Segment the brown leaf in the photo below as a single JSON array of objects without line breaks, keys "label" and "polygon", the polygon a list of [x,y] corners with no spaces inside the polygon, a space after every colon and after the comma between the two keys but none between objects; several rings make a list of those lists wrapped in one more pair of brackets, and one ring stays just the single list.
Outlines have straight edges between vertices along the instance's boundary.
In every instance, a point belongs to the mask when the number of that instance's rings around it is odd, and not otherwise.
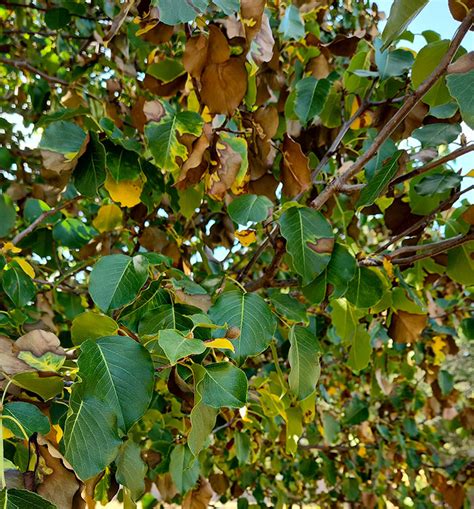
[{"label": "brown leaf", "polygon": [[166,502],[170,502],[178,492],[174,483],[169,473],[165,473],[165,474],[157,476],[155,482],[162,499]]},{"label": "brown leaf", "polygon": [[30,371],[34,371],[34,369],[24,362],[17,358],[17,354],[14,350],[14,342],[5,336],[0,336],[0,361],[1,371],[9,375],[16,375],[14,374]]},{"label": "brown leaf", "polygon": [[212,474],[208,477],[212,488],[218,495],[224,495],[229,487],[229,480],[225,474],[220,473],[218,474]]},{"label": "brown leaf", "polygon": [[58,355],[65,355],[65,351],[60,345],[60,340],[55,334],[42,330],[34,330],[22,336],[14,343],[14,349],[18,351],[29,351],[38,358],[48,352],[54,353]]},{"label": "brown leaf", "polygon": [[277,180],[270,174],[265,174],[264,176],[256,180],[249,181],[249,187],[248,192],[251,194],[263,195],[267,197],[274,202],[275,198],[275,193],[278,186]]},{"label": "brown leaf", "polygon": [[163,24],[165,23],[159,23],[156,25],[141,36],[143,39],[155,45],[162,44],[168,42],[171,38],[173,34],[174,30],[174,26]]},{"label": "brown leaf", "polygon": [[388,333],[390,337],[399,343],[413,343],[418,340],[427,323],[427,315],[423,314],[413,314],[400,310],[392,315],[392,319]]},{"label": "brown leaf", "polygon": [[191,295],[177,288],[174,292],[176,298],[176,302],[185,304],[196,307],[202,310],[207,313],[207,312],[211,306],[211,297],[206,294],[199,294]]},{"label": "brown leaf", "polygon": [[211,64],[206,67],[202,75],[202,81],[201,98],[205,105],[208,106],[210,113],[232,115],[243,99],[247,90],[247,73],[244,61],[240,58],[236,57],[232,57],[227,61],[220,64]]},{"label": "brown leaf", "polygon": [[471,225],[474,225],[474,205],[470,205],[464,212],[461,216],[464,221]]},{"label": "brown leaf", "polygon": [[311,178],[308,159],[303,153],[300,145],[296,142],[286,135],[283,144],[283,156],[281,160],[281,179],[283,183],[283,193],[289,197],[293,197],[309,188],[311,183]]},{"label": "brown leaf", "polygon": [[308,65],[308,69],[315,78],[320,79],[326,78],[329,74],[331,72],[331,68],[324,54],[321,54],[316,57],[310,60]]},{"label": "brown leaf", "polygon": [[39,447],[40,454],[44,460],[47,468],[43,475],[43,481],[38,486],[37,491],[39,495],[53,503],[59,509],[65,509],[78,508],[81,506],[73,504],[75,496],[81,486],[73,471],[66,468],[60,459],[52,455],[45,444]]},{"label": "brown leaf", "polygon": [[203,158],[206,151],[210,145],[210,142],[212,138],[212,128],[210,124],[205,124],[203,128],[203,134],[194,142],[190,151],[188,159],[183,164],[180,175],[176,184],[177,189],[185,189],[191,185],[198,183],[207,166],[206,164],[202,169],[202,171],[192,172],[191,170],[199,168],[203,162]]},{"label": "brown leaf", "polygon": [[218,64],[226,62],[230,57],[230,48],[227,40],[225,36],[219,28],[212,24],[209,28],[209,39],[207,55],[207,63],[213,63]]},{"label": "brown leaf", "polygon": [[213,494],[213,491],[208,481],[203,478],[201,478],[199,483],[199,487],[189,492],[184,499],[182,504],[183,509],[206,509],[208,506]]},{"label": "brown leaf", "polygon": [[465,17],[469,14],[470,9],[474,8],[474,0],[448,0],[449,9],[453,18],[459,21],[463,21]]},{"label": "brown leaf", "polygon": [[365,30],[360,30],[349,36],[339,34],[331,41],[332,42],[322,45],[330,50],[333,55],[339,56],[350,57],[355,53],[358,44],[361,38],[363,38],[365,34]]},{"label": "brown leaf", "polygon": [[462,56],[454,62],[448,66],[447,71],[449,73],[466,73],[474,69],[474,53],[472,51]]},{"label": "brown leaf", "polygon": [[204,35],[202,34],[198,36],[192,37],[187,41],[183,57],[183,64],[186,71],[194,78],[200,78],[208,57],[208,53],[209,39]]},{"label": "brown leaf", "polygon": [[245,33],[248,43],[255,37],[260,30],[261,26],[266,0],[241,0],[241,17],[244,27]]}]

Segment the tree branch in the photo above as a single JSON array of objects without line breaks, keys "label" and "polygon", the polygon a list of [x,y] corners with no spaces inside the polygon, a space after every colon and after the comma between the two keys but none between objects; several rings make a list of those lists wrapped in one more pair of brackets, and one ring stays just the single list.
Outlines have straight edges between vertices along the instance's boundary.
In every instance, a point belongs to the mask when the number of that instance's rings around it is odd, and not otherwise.
[{"label": "tree branch", "polygon": [[390,182],[388,189],[391,190],[398,184],[417,176],[427,172],[439,166],[457,158],[474,150],[474,143],[470,143],[463,147],[458,148],[449,154],[438,159],[432,161],[403,175],[401,175]]},{"label": "tree branch", "polygon": [[279,268],[282,259],[285,253],[285,248],[283,240],[281,238],[276,241],[275,253],[271,263],[268,268],[266,268],[263,275],[259,279],[248,282],[245,286],[246,291],[255,291],[259,289],[267,286],[271,286],[271,283]]},{"label": "tree branch", "polygon": [[47,81],[52,83],[56,83],[65,86],[71,85],[66,81],[57,77],[51,76],[40,70],[32,66],[29,62],[22,60],[8,59],[0,56],[0,62],[7,65],[20,69],[28,71],[32,73],[37,74],[43,78]]},{"label": "tree branch", "polygon": [[51,216],[70,205],[76,201],[81,197],[79,196],[67,201],[60,205],[54,208],[52,208],[44,212],[39,216],[26,228],[15,236],[12,241],[14,245],[18,244],[21,240],[30,234],[47,218]]},{"label": "tree branch", "polygon": [[342,186],[351,178],[361,171],[364,167],[376,154],[382,145],[393,133],[400,123],[404,120],[414,107],[433,86],[444,73],[458,49],[464,37],[471,27],[474,19],[474,9],[472,9],[460,25],[450,45],[448,50],[436,68],[421,84],[411,95],[407,96],[404,103],[400,108],[379,132],[369,149],[360,157],[344,172],[339,176],[334,178],[323,191],[312,201],[311,206],[318,210],[323,206],[332,195],[339,191]]}]

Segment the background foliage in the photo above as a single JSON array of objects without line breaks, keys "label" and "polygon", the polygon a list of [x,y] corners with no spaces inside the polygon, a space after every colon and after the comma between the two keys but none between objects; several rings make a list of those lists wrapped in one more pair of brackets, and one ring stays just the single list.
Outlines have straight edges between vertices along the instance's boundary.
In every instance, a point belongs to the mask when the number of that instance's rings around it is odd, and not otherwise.
[{"label": "background foliage", "polygon": [[470,314],[474,276],[473,208],[468,202],[472,172],[454,169],[453,160],[474,150],[464,133],[474,128],[474,57],[461,45],[474,20],[471,0],[449,0],[450,12],[460,27],[449,41],[425,27],[423,47],[417,52],[406,48],[414,36],[408,25],[429,0],[395,0],[382,34],[377,27],[384,17],[375,4],[360,0],[212,0],[99,0],[88,3],[60,0],[28,4],[0,1],[0,90],[2,113],[0,120],[0,334],[0,500],[2,507],[67,508],[93,507],[118,495],[126,507],[158,507],[173,501],[191,509],[236,499],[239,507],[275,507],[312,502],[322,507],[467,507],[472,469],[472,346],[474,319]]}]

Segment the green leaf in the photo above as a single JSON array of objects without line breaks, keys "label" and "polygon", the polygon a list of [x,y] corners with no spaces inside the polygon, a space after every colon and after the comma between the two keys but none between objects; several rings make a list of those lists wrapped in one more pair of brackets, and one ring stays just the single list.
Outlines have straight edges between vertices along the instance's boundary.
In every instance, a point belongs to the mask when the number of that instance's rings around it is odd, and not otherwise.
[{"label": "green leaf", "polygon": [[39,144],[39,148],[65,155],[68,159],[72,159],[80,150],[86,140],[87,135],[76,123],[60,120],[62,121],[53,122],[46,127],[43,133],[41,140]]},{"label": "green leaf", "polygon": [[200,15],[205,12],[209,4],[209,0],[153,0],[151,4],[158,9],[158,15],[161,22],[170,25],[177,25],[177,24],[190,22]]},{"label": "green leaf", "polygon": [[22,360],[30,366],[39,371],[48,372],[57,372],[61,368],[64,363],[66,356],[57,354],[53,352],[47,352],[40,356],[35,356],[32,352],[28,351],[20,351],[18,354],[18,358]]},{"label": "green leaf", "polygon": [[440,145],[446,145],[456,140],[457,137],[461,134],[462,130],[459,124],[437,123],[426,125],[413,131],[412,137],[420,141],[423,147],[436,147]]},{"label": "green leaf", "polygon": [[240,0],[213,0],[213,3],[217,6],[228,16],[238,12],[240,9]]},{"label": "green leaf", "polygon": [[470,286],[474,284],[474,241],[470,241],[458,247],[448,251],[448,261],[446,273],[451,279],[463,285]]},{"label": "green leaf", "polygon": [[367,267],[359,267],[354,277],[350,282],[349,287],[345,296],[347,300],[359,308],[370,308],[379,302],[383,296],[384,290],[383,282],[378,273],[374,270]]},{"label": "green leaf", "polygon": [[[50,430],[50,424],[48,418],[41,412],[37,406],[26,402],[14,401],[4,405],[3,414],[15,418],[24,428],[28,436],[30,436],[35,433],[39,433],[43,435],[47,434]],[[18,425],[10,419],[3,419],[3,425],[13,433],[18,438],[24,439],[24,435]]]},{"label": "green leaf", "polygon": [[16,212],[14,204],[10,196],[4,194],[0,194],[0,215],[1,219],[0,224],[0,238],[6,237],[11,231],[15,224],[16,216]]},{"label": "green leaf", "polygon": [[446,79],[448,88],[451,95],[456,101],[458,103],[462,118],[467,125],[472,129],[474,129],[474,100],[472,92],[472,88],[474,83],[474,69],[466,73],[449,74]]},{"label": "green leaf", "polygon": [[309,396],[315,389],[320,375],[320,369],[319,358],[321,351],[318,340],[314,334],[306,328],[299,326],[294,326],[290,329],[289,336],[290,348],[288,354],[288,358],[290,365],[290,371],[288,381],[291,390],[297,396],[300,401]]},{"label": "green leaf", "polygon": [[20,308],[26,306],[29,302],[34,300],[36,293],[36,289],[34,284],[30,277],[23,270],[17,262],[13,261],[8,264],[8,268],[4,269],[2,273],[2,283],[3,289],[8,296],[13,302],[15,306]]},{"label": "green leaf", "polygon": [[387,22],[382,34],[382,40],[384,41],[384,45],[383,49],[387,48],[408,26],[411,21],[416,17],[427,4],[429,0],[395,0],[392,4]]},{"label": "green leaf", "polygon": [[349,344],[353,341],[359,321],[362,312],[354,307],[345,299],[337,299],[331,301],[331,320],[336,330],[337,335],[347,344]]},{"label": "green leaf", "polygon": [[15,385],[40,396],[45,401],[51,399],[61,393],[63,389],[63,378],[60,376],[46,376],[46,377],[35,371],[29,372],[17,373],[12,380]]},{"label": "green leaf", "polygon": [[240,408],[244,406],[247,400],[247,389],[248,383],[244,372],[229,362],[221,362],[210,364],[205,366],[205,374],[199,383],[198,387],[202,397],[202,402],[212,408],[218,409],[222,407],[236,408]]},{"label": "green leaf", "polygon": [[65,27],[69,24],[71,20],[71,16],[69,12],[66,8],[60,7],[48,9],[44,16],[44,20],[47,26],[52,30],[57,30]]},{"label": "green leaf", "polygon": [[315,117],[321,113],[323,109],[328,96],[331,85],[330,81],[326,79],[322,79],[318,80],[313,77],[308,77],[299,81],[296,85],[296,94],[295,111],[301,123],[305,125],[310,121],[314,120]]},{"label": "green leaf", "polygon": [[188,447],[180,444],[175,447],[171,453],[170,458],[169,471],[179,493],[183,494],[192,488],[197,482],[199,475],[199,463]]},{"label": "green leaf", "polygon": [[236,431],[235,435],[234,435],[236,456],[239,463],[239,465],[246,465],[250,456],[251,448],[251,440],[248,434],[244,432],[240,431]]},{"label": "green leaf", "polygon": [[119,436],[126,433],[130,428],[144,413],[148,407],[153,392],[154,378],[154,370],[152,361],[148,352],[142,345],[124,336],[111,336],[95,341],[86,341],[81,346],[81,353],[78,361],[80,382],[74,384],[71,396],[70,407],[64,431],[65,456],[81,479],[88,479],[102,470],[115,459],[121,443]]},{"label": "green leaf", "polygon": [[96,133],[90,132],[90,140],[85,152],[79,159],[73,173],[73,179],[76,189],[82,194],[89,197],[96,196],[100,187],[104,184],[106,176],[105,164],[106,162],[106,155],[104,146],[99,140]]},{"label": "green leaf", "polygon": [[101,337],[115,335],[118,329],[118,324],[111,318],[105,315],[89,311],[87,311],[76,316],[73,320],[71,328],[71,338],[74,345],[79,345],[85,341],[97,339]]},{"label": "green leaf", "polygon": [[301,276],[303,280],[303,284],[308,284],[318,276],[326,267],[330,260],[334,242],[334,236],[331,226],[320,212],[306,207],[291,207],[282,214],[279,221],[283,237],[287,240],[287,249],[292,259],[294,268]]},{"label": "green leaf", "polygon": [[145,135],[151,153],[157,165],[163,170],[172,172],[181,169],[176,160],[179,156],[184,162],[188,155],[188,149],[178,139],[178,135],[189,134],[196,136],[201,134],[203,123],[202,117],[197,113],[190,111],[183,111],[185,112],[174,113],[165,117],[159,122],[150,122],[145,129]]},{"label": "green leaf", "polygon": [[194,406],[190,415],[191,425],[191,429],[189,433],[187,442],[190,450],[196,457],[204,448],[207,440],[215,425],[218,410],[211,407],[202,402],[202,391],[200,384],[203,379],[206,375],[206,371],[204,367],[198,364],[193,364],[192,368],[194,379],[195,396],[194,401]]},{"label": "green leaf", "polygon": [[[240,337],[233,341],[235,348],[235,353],[229,352],[228,354],[237,360],[237,362],[242,363],[246,357],[256,355],[264,351],[270,343],[276,326],[275,319],[267,304],[259,295],[252,293],[245,294],[237,290],[235,290],[221,294],[216,302],[209,310],[209,315],[212,321],[217,325],[238,327],[240,331]],[[216,335],[216,337],[222,337],[222,332],[220,336]]]},{"label": "green leaf", "polygon": [[117,482],[128,488],[134,501],[138,500],[145,490],[145,484],[144,480],[146,476],[147,467],[141,457],[141,449],[139,445],[129,438],[120,448],[117,459],[115,461],[117,467],[116,476]]},{"label": "green leaf", "polygon": [[90,276],[89,291],[94,302],[104,312],[118,308],[128,304],[136,298],[138,293],[145,283],[148,276],[148,262],[146,258],[140,255],[134,256],[133,258],[122,254],[118,254],[103,257],[95,264]]},{"label": "green leaf", "polygon": [[348,362],[347,363],[350,368],[355,371],[359,371],[363,369],[368,365],[372,351],[370,334],[366,330],[364,325],[358,325],[356,331],[349,354]]},{"label": "green leaf", "polygon": [[230,217],[238,224],[245,225],[249,222],[259,222],[263,221],[268,217],[269,211],[273,204],[266,196],[256,195],[242,195],[234,199],[227,208]]},{"label": "green leaf", "polygon": [[414,61],[414,57],[412,52],[400,49],[398,49],[391,51],[381,51],[381,41],[376,38],[375,45],[376,50],[375,53],[375,62],[377,66],[381,81],[391,77],[401,76],[406,72],[411,69]]},{"label": "green leaf", "polygon": [[363,189],[356,204],[358,208],[373,204],[375,200],[379,197],[392,179],[396,174],[399,168],[398,160],[403,152],[398,150],[383,167],[376,170],[375,173]]},{"label": "green leaf", "polygon": [[344,411],[344,423],[350,425],[360,424],[361,423],[369,418],[369,409],[367,403],[363,401],[356,396],[350,402],[346,407]]},{"label": "green leaf", "polygon": [[206,349],[205,343],[198,339],[190,339],[186,337],[178,331],[176,330],[165,329],[160,331],[158,343],[162,349],[172,365],[176,364],[182,358],[203,353]]},{"label": "green leaf", "polygon": [[283,18],[281,20],[278,30],[281,35],[282,33],[282,38],[286,40],[297,40],[302,39],[305,35],[305,27],[301,16],[298,8],[295,5],[291,4],[286,8]]},{"label": "green leaf", "polygon": [[446,396],[447,395],[451,392],[454,386],[454,376],[447,371],[442,369],[438,371],[438,383],[440,387],[442,394]]},{"label": "green leaf", "polygon": [[459,186],[463,177],[453,172],[443,172],[441,173],[434,173],[423,178],[415,185],[415,191],[422,196],[427,196],[435,194],[443,193]]},{"label": "green leaf", "polygon": [[64,435],[64,456],[74,469],[77,476],[84,481],[96,475],[100,472],[115,459],[122,443],[117,428],[117,416],[113,408],[97,397],[87,395],[82,387],[78,386],[73,389],[69,404],[70,410],[65,424]]},{"label": "green leaf", "polygon": [[330,262],[327,267],[327,280],[332,286],[331,298],[341,298],[346,292],[350,282],[356,274],[357,266],[357,261],[343,245],[335,243]]},{"label": "green leaf", "polygon": [[117,182],[124,180],[135,180],[141,175],[141,168],[138,155],[135,151],[127,150],[121,146],[117,146],[111,143],[107,143],[105,146],[106,150],[106,167],[113,179]]},{"label": "green leaf", "polygon": [[0,506],[3,509],[57,509],[55,505],[46,500],[37,494],[30,491],[19,489],[4,489],[0,491]]},{"label": "green leaf", "polygon": [[146,73],[158,79],[164,83],[168,83],[174,80],[181,75],[185,73],[184,67],[180,59],[165,58],[157,63],[153,63],[147,67]]},{"label": "green leaf", "polygon": [[80,249],[90,241],[97,232],[95,229],[81,221],[80,219],[71,217],[73,218],[67,218],[55,225],[53,229],[53,237],[60,245],[74,249]]},{"label": "green leaf", "polygon": [[[429,76],[436,67],[447,52],[450,42],[449,40],[441,40],[429,44],[423,47],[418,53],[412,68],[412,82],[414,89],[418,88],[423,81]],[[421,100],[433,107],[449,102],[451,98],[443,75],[435,84]]]},{"label": "green leaf", "polygon": [[338,435],[340,431],[340,425],[338,421],[329,413],[325,412],[322,416],[322,420],[324,436],[326,443],[333,444],[337,439]]},{"label": "green leaf", "polygon": [[271,293],[271,301],[275,308],[278,314],[282,315],[288,320],[294,322],[308,322],[308,318],[306,312],[306,308],[303,304],[293,297],[289,295],[276,291]]}]

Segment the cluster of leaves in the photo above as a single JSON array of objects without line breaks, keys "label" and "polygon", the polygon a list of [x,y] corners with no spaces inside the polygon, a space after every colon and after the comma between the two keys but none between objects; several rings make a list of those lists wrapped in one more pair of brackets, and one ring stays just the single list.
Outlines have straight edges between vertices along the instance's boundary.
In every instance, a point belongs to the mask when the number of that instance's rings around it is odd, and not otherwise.
[{"label": "cluster of leaves", "polygon": [[0,97],[0,240],[0,506],[8,508],[79,508],[107,502],[116,495],[128,506],[157,507],[172,501],[188,508],[204,508],[212,501],[238,500],[238,507],[275,507],[317,501],[320,506],[397,507],[464,507],[470,474],[469,433],[474,424],[469,379],[472,375],[474,318],[469,315],[474,277],[474,209],[467,201],[470,173],[453,170],[451,161],[474,150],[460,124],[474,128],[474,57],[461,46],[474,18],[472,1],[449,0],[449,7],[460,28],[450,42],[429,29],[421,34],[425,45],[417,52],[406,48],[415,36],[406,27],[429,0],[395,0],[382,35],[377,29],[383,15],[368,1],[189,0],[57,1],[26,4],[0,1]]}]

